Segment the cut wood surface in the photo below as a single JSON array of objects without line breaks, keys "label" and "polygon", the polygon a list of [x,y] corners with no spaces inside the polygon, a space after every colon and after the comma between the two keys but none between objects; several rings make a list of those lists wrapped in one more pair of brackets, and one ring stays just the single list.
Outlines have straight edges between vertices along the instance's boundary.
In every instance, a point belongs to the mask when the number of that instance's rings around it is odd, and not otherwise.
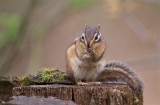
[{"label": "cut wood surface", "polygon": [[114,84],[97,85],[91,86],[92,85],[86,86],[67,85],[60,85],[56,84],[54,85],[35,85],[19,87],[14,87],[13,90],[13,95],[18,96],[25,95],[23,96],[27,96],[50,97],[48,96],[56,97],[59,99],[63,100],[72,101],[79,105],[143,105],[143,97],[142,93],[137,97],[134,95],[132,91],[128,85]]}]

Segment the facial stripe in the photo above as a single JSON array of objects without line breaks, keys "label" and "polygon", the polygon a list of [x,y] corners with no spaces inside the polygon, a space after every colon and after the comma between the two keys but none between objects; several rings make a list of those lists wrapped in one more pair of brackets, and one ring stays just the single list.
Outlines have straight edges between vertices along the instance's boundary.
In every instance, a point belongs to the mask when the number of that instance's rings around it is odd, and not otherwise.
[{"label": "facial stripe", "polygon": [[93,42],[95,41],[91,40],[90,43],[91,48],[93,46]]},{"label": "facial stripe", "polygon": [[93,38],[94,41],[98,42],[101,36],[100,32],[99,34],[97,33],[96,32]]}]

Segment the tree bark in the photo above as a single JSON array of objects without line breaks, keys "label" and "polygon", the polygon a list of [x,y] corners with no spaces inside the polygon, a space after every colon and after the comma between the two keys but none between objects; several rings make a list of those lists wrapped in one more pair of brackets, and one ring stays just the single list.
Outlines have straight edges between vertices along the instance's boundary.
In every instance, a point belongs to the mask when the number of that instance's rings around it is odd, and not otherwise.
[{"label": "tree bark", "polygon": [[12,95],[12,88],[15,86],[13,84],[8,77],[0,77],[0,103],[1,105],[1,101],[8,101],[9,99]]},{"label": "tree bark", "polygon": [[[73,101],[77,104],[80,105],[143,105],[143,93],[142,91],[138,98],[134,96],[133,92],[128,85],[124,85],[118,84],[120,85],[110,84],[106,84],[108,85],[103,85],[85,86],[66,85],[34,85],[30,86],[18,87],[13,88],[13,95],[20,96],[20,95],[31,96],[38,96],[47,97],[51,96],[56,97],[62,100]],[[136,99],[138,99],[138,103],[137,101]]]}]

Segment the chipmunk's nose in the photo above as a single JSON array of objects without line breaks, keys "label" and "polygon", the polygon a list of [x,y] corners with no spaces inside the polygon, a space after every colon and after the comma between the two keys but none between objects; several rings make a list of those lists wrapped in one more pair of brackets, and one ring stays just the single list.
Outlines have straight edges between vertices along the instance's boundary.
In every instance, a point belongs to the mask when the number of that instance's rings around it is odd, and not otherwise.
[{"label": "chipmunk's nose", "polygon": [[87,48],[90,49],[90,43],[87,43]]},{"label": "chipmunk's nose", "polygon": [[89,43],[87,43],[87,52],[91,52],[90,53],[92,52],[92,49]]}]

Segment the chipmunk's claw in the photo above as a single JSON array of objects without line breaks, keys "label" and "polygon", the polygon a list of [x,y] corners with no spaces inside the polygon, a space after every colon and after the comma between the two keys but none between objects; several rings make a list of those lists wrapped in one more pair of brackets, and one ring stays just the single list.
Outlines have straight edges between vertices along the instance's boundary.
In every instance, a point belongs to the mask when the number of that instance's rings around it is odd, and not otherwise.
[{"label": "chipmunk's claw", "polygon": [[134,105],[137,105],[139,102],[138,96],[137,98],[135,95],[134,100]]},{"label": "chipmunk's claw", "polygon": [[90,84],[83,82],[79,81],[81,82],[77,82],[77,85],[80,86],[85,86]]},{"label": "chipmunk's claw", "polygon": [[77,82],[78,87],[79,86],[83,86],[94,85],[99,85],[103,83],[99,82]]}]

